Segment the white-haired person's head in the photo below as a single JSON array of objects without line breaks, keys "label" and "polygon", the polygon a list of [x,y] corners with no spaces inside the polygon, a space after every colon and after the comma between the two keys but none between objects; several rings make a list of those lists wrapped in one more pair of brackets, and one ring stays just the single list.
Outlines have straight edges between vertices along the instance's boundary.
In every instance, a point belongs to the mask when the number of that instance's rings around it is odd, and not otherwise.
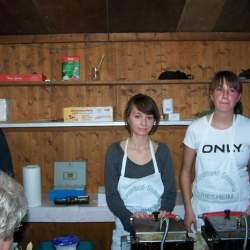
[{"label": "white-haired person's head", "polygon": [[20,226],[22,220],[26,213],[27,209],[27,202],[25,197],[23,187],[16,180],[0,170],[0,249],[8,249],[8,245],[10,247],[12,243],[14,233]]}]

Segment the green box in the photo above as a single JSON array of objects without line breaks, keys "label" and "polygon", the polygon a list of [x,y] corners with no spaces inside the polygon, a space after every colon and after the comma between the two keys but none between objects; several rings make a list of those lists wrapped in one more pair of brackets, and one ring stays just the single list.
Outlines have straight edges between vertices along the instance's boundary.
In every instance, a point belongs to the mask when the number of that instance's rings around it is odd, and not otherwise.
[{"label": "green box", "polygon": [[79,57],[75,57],[67,56],[68,57],[63,57],[62,62],[62,80],[79,80],[80,78],[80,59]]}]

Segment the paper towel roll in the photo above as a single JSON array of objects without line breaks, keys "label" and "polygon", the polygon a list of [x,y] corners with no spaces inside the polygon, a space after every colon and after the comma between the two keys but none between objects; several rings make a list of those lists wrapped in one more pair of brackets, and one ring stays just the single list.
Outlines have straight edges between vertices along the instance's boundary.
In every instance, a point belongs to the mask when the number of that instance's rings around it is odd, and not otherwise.
[{"label": "paper towel roll", "polygon": [[28,166],[23,167],[23,183],[25,195],[27,199],[28,203],[28,207],[33,207],[40,206],[41,204],[41,174],[40,167],[37,165],[26,165]]}]

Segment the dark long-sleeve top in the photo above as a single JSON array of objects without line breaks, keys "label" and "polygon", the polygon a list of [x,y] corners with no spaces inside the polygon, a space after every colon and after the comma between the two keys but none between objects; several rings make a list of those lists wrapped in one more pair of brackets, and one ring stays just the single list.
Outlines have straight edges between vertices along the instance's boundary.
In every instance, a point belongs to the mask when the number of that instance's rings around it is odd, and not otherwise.
[{"label": "dark long-sleeve top", "polygon": [[13,169],[11,157],[8,145],[4,134],[2,130],[0,128],[0,169],[10,175],[13,176]]},{"label": "dark long-sleeve top", "polygon": [[[115,143],[111,144],[107,151],[105,162],[105,173],[104,171],[106,199],[108,206],[114,215],[120,219],[122,223],[125,230],[130,232],[131,230],[129,219],[132,215],[132,214],[126,207],[118,191],[118,183],[121,173],[122,162],[124,153],[119,141]],[[175,174],[173,169],[171,157],[170,152],[167,146],[163,143],[159,143],[155,155],[156,159],[159,170],[164,187],[164,192],[161,198],[161,210],[164,210],[170,212],[172,211],[175,205],[176,197],[176,185]],[[125,177],[132,178],[139,178],[144,177],[150,175],[154,173],[154,168],[152,158],[149,162],[142,166],[138,165],[133,162],[128,158],[126,164]]]}]

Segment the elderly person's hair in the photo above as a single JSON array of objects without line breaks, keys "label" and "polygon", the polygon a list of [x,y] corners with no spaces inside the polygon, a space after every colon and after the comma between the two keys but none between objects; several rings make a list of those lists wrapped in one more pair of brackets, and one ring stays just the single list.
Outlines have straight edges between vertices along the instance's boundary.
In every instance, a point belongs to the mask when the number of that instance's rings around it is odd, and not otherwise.
[{"label": "elderly person's hair", "polygon": [[11,177],[0,170],[0,238],[5,239],[12,238],[15,230],[18,229],[24,216],[25,216],[27,209],[27,202],[24,193],[23,187],[16,181]]}]

